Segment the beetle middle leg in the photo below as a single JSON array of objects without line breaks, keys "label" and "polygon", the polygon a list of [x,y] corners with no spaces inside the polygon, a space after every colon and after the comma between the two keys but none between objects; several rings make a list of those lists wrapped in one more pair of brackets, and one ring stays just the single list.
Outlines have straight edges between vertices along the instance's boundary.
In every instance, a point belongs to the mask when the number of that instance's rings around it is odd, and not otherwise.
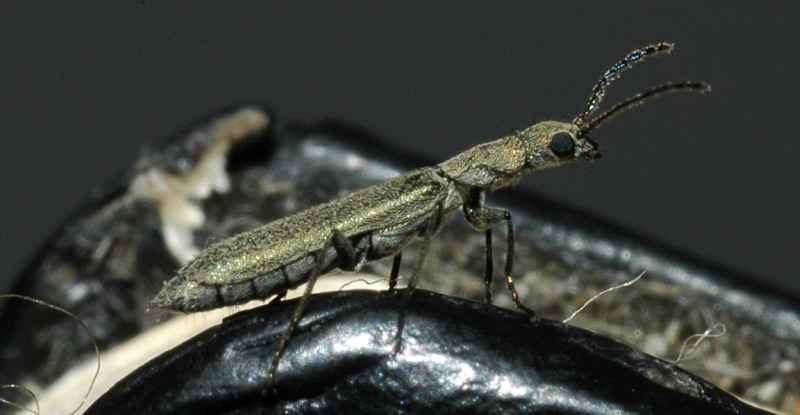
[{"label": "beetle middle leg", "polygon": [[485,231],[486,239],[485,245],[486,265],[484,278],[486,303],[490,303],[492,298],[491,287],[493,268],[492,241],[492,226],[505,221],[507,228],[507,247],[504,271],[507,287],[516,308],[533,318],[537,314],[522,303],[516,290],[512,273],[514,258],[514,227],[511,212],[504,209],[483,206],[484,196],[484,191],[477,189],[471,191],[469,197],[463,207],[466,220],[476,229]]},{"label": "beetle middle leg", "polygon": [[[442,200],[435,205],[433,214],[426,224],[421,236],[422,240],[412,273],[406,288],[403,305],[398,316],[397,330],[395,338],[395,344],[393,350],[393,354],[399,353],[402,348],[402,335],[404,330],[406,313],[414,290],[420,275],[430,243],[440,225],[443,214],[443,209]],[[392,273],[395,274],[395,265],[399,265],[400,253],[395,256]]]},{"label": "beetle middle leg", "polygon": [[387,291],[390,292],[394,290],[396,286],[399,276],[399,270],[402,257],[402,252],[398,252],[398,253],[394,255],[393,259],[392,268],[390,274],[388,289]]},{"label": "beetle middle leg", "polygon": [[339,267],[343,269],[355,269],[363,259],[363,253],[359,254],[351,242],[344,234],[337,230],[333,230],[331,236],[323,247],[314,254],[313,268],[307,282],[305,290],[303,294],[300,298],[290,321],[287,325],[279,341],[278,346],[272,359],[268,375],[269,383],[273,383],[280,359],[286,348],[294,330],[298,325],[306,308],[314,286],[318,278],[322,272],[322,268],[325,261],[328,250],[331,246],[335,249],[339,263]]}]

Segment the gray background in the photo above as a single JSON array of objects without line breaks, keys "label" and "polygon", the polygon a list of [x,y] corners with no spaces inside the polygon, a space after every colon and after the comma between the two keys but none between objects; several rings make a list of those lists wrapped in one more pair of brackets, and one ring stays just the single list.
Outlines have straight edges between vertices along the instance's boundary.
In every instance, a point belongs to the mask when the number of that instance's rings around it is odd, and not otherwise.
[{"label": "gray background", "polygon": [[206,114],[237,102],[265,102],[283,116],[304,120],[335,117],[360,125],[403,147],[439,160],[542,119],[571,120],[584,106],[591,88],[605,69],[634,48],[665,39],[678,44],[675,52],[629,71],[612,87],[604,108],[633,93],[667,80],[701,79],[713,84],[714,92],[703,96],[673,95],[627,113],[597,131],[592,137],[603,145],[604,159],[524,177],[520,186],[588,210],[696,254],[798,292],[800,220],[796,195],[800,186],[798,96],[800,92],[800,2],[768,3],[757,8],[749,2],[686,3],[660,2],[497,2],[409,3],[374,6],[369,3],[314,3],[265,5],[260,2],[128,2],[17,2],[0,6],[0,138],[3,144],[0,183],[0,280],[12,277],[48,235],[84,200],[134,161],[141,149]]}]

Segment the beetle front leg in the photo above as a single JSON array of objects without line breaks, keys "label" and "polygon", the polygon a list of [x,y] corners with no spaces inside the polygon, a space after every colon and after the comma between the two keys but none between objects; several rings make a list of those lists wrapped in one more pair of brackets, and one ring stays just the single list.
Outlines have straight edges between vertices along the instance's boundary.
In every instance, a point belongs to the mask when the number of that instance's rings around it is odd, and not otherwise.
[{"label": "beetle front leg", "polygon": [[484,194],[483,190],[473,190],[463,207],[465,217],[472,227],[486,232],[486,269],[484,280],[486,292],[485,296],[487,304],[491,302],[491,285],[493,269],[491,226],[505,221],[507,228],[507,250],[504,271],[508,290],[516,307],[531,317],[535,317],[535,312],[522,303],[516,290],[512,274],[514,257],[514,230],[511,212],[504,209],[483,206]]}]

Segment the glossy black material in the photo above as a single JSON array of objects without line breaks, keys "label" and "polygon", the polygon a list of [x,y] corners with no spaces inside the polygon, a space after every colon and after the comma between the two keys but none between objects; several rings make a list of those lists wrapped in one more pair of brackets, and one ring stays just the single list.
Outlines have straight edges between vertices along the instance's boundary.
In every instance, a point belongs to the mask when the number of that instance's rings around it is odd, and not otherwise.
[{"label": "glossy black material", "polygon": [[592,414],[762,414],[698,378],[672,365],[609,339],[578,328],[544,320],[532,322],[519,313],[421,290],[414,293],[408,308],[401,353],[392,354],[399,310],[405,304],[402,290],[391,294],[371,292],[347,292],[315,296],[281,363],[274,386],[267,381],[268,365],[285,323],[293,311],[294,301],[266,306],[231,317],[220,326],[207,331],[134,372],[99,400],[86,414],[269,414],[350,413],[524,414],[535,413]]}]

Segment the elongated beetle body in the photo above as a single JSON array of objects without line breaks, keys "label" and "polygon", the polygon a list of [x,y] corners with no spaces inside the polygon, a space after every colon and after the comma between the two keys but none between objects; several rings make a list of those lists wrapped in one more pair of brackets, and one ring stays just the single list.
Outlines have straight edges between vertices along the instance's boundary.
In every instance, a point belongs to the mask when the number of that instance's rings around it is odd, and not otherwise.
[{"label": "elongated beetle body", "polygon": [[301,317],[316,279],[334,269],[357,270],[366,262],[394,255],[389,288],[395,288],[402,251],[415,236],[422,237],[422,246],[408,285],[408,296],[415,287],[429,242],[442,226],[460,208],[469,224],[477,230],[486,232],[486,301],[491,301],[490,285],[492,276],[491,226],[506,222],[508,245],[504,272],[508,288],[517,308],[532,316],[533,312],[519,300],[513,281],[513,225],[510,211],[484,206],[485,193],[515,184],[525,172],[559,166],[577,160],[592,160],[600,156],[596,144],[588,138],[589,133],[607,120],[627,109],[666,92],[682,90],[704,92],[710,88],[703,82],[667,83],[631,97],[591,120],[608,86],[626,68],[647,57],[667,53],[674,47],[670,44],[659,43],[632,52],[605,73],[593,91],[586,109],[571,122],[543,121],[512,135],[476,146],[434,167],[421,168],[389,181],[345,196],[221,241],[208,247],[179,271],[153,300],[151,306],[186,312],[195,312],[284,294],[287,290],[308,282],[306,291],[286,329],[270,368],[270,379],[274,378],[279,359]]}]

